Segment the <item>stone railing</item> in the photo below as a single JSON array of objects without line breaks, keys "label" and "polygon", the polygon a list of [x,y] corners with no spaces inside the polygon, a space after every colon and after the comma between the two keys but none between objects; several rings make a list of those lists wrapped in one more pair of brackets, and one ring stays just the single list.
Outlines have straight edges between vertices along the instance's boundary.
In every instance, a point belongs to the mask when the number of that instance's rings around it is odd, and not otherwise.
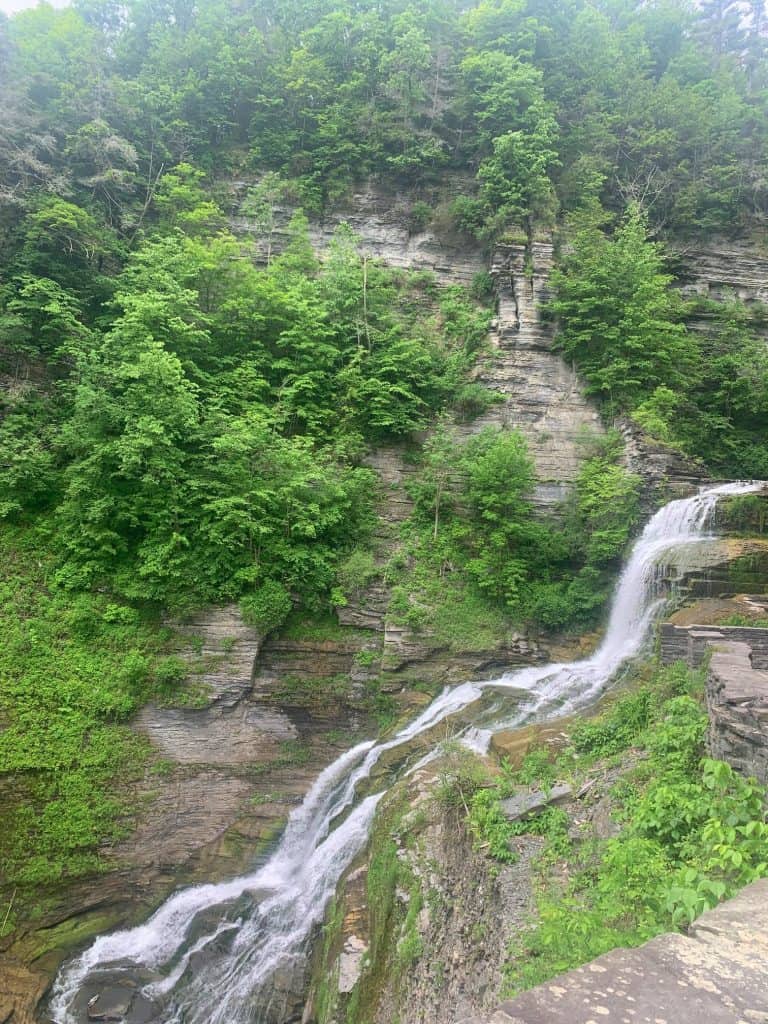
[{"label": "stone railing", "polygon": [[698,667],[702,662],[708,649],[714,645],[729,641],[748,645],[751,651],[751,669],[768,669],[768,629],[758,627],[692,625],[685,627],[665,623],[660,626],[660,656],[663,664],[670,664],[679,660],[685,661],[690,667]]}]

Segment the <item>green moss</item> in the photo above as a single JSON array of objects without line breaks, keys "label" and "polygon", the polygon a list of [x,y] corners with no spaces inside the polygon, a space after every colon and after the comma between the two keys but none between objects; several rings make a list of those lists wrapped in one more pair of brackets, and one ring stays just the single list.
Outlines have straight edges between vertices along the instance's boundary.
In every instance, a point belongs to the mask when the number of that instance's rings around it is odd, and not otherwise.
[{"label": "green moss", "polygon": [[166,656],[168,633],[127,605],[120,605],[100,594],[63,594],[47,586],[52,570],[44,531],[4,528],[0,534],[0,557],[3,567],[0,583],[0,706],[4,708],[5,727],[0,734],[0,774],[16,779],[12,789],[6,789],[0,844],[0,873],[6,885],[19,887],[21,901],[40,886],[86,875],[106,867],[102,850],[127,832],[132,812],[131,783],[141,775],[150,747],[124,724],[130,716],[148,697],[165,695],[178,677]]},{"label": "green moss", "polygon": [[294,611],[288,617],[279,632],[279,638],[300,641],[331,642],[346,643],[356,639],[370,637],[374,632],[354,627],[342,626],[333,612],[320,613],[309,613],[301,611]]},{"label": "green moss", "polygon": [[336,972],[334,968],[341,946],[341,935],[344,918],[343,902],[334,898],[327,913],[322,932],[322,943],[318,961],[320,968],[316,973],[317,980],[314,991],[314,1007],[317,1024],[328,1024],[336,1011],[339,1000]]},{"label": "green moss", "polygon": [[[406,862],[397,855],[401,845],[412,846],[426,819],[412,816],[407,793],[404,787],[397,787],[379,806],[372,832],[366,885],[370,931],[367,963],[348,1007],[347,1020],[350,1024],[371,1024],[384,987],[392,981],[397,985],[398,974],[414,963],[423,952],[417,926],[419,913],[423,905],[421,885]],[[398,896],[399,891],[407,894],[405,906]]]},{"label": "green moss", "polygon": [[324,704],[329,702],[335,705],[347,695],[349,690],[349,677],[343,673],[332,676],[317,677],[305,676],[287,676],[280,681],[280,685],[271,693],[271,699],[282,705],[311,707]]},{"label": "green moss", "polygon": [[110,913],[94,911],[72,917],[50,928],[40,929],[32,932],[14,946],[14,954],[29,962],[33,962],[47,956],[55,951],[66,953],[89,940],[96,935],[113,929],[120,921],[120,915],[114,912]]}]

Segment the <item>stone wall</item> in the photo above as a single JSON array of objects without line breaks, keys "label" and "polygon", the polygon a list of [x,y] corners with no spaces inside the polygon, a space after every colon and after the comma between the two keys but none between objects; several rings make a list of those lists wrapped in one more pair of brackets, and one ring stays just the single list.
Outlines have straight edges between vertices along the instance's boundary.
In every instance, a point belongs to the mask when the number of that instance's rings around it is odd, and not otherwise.
[{"label": "stone wall", "polygon": [[768,629],[755,627],[695,625],[683,627],[664,622],[659,629],[661,662],[668,665],[680,659],[692,667],[699,667],[711,646],[727,641],[733,641],[747,645],[751,652],[751,668],[760,670],[768,669]]},{"label": "stone wall", "polygon": [[706,700],[709,717],[708,748],[711,756],[727,762],[743,776],[756,776],[762,783],[768,783],[768,629],[755,627],[699,626],[681,627],[666,623],[661,626],[661,661],[666,664],[681,660],[694,667],[700,665],[707,653],[711,652],[706,685]]},{"label": "stone wall", "polygon": [[727,642],[714,647],[708,670],[706,693],[707,706],[710,720],[708,743],[711,756],[727,762],[743,776],[755,776],[762,783],[768,783],[768,671],[754,669],[754,653],[746,643]]}]

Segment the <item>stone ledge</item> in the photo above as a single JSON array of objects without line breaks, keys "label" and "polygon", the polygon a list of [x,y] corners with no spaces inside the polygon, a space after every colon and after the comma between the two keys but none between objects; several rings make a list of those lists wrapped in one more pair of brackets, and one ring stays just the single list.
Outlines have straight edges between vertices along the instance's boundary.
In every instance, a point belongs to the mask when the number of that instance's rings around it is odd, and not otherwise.
[{"label": "stone ledge", "polygon": [[744,889],[739,895],[704,915],[691,926],[687,935],[663,934],[636,949],[616,949],[588,964],[502,1004],[490,1014],[463,1020],[460,1024],[626,1024],[768,1024],[768,880],[761,880]]},{"label": "stone ledge", "polygon": [[751,627],[695,624],[688,626],[678,626],[671,623],[663,623],[660,628],[660,650],[662,663],[666,665],[679,660],[685,661],[690,667],[698,667],[702,662],[710,646],[727,642],[734,642],[747,645],[751,651],[751,669],[768,669],[768,629],[760,627]]}]

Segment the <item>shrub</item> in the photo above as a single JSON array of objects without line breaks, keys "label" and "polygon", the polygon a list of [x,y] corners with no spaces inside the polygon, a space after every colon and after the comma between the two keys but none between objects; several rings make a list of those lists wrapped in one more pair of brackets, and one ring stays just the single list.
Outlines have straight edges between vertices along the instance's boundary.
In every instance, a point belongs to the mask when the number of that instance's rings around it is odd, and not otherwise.
[{"label": "shrub", "polygon": [[268,580],[258,590],[243,597],[240,602],[240,607],[244,622],[263,633],[267,633],[277,628],[285,619],[291,610],[292,606],[291,596],[283,585],[275,581]]}]

